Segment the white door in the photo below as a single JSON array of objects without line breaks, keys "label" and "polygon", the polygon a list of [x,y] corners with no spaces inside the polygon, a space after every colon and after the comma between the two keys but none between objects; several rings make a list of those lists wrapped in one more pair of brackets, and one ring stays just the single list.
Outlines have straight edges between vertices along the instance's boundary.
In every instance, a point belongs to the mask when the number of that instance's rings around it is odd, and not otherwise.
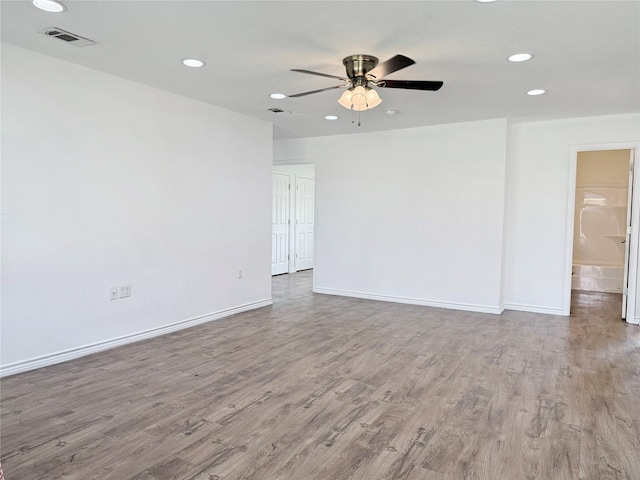
[{"label": "white door", "polygon": [[289,215],[290,175],[278,173],[273,173],[273,185],[272,222],[272,275],[282,274],[288,272],[289,255]]},{"label": "white door", "polygon": [[633,294],[630,303],[629,301],[629,279],[631,232],[632,234],[632,209],[636,205],[632,205],[634,178],[634,159],[635,149],[630,149],[630,161],[628,189],[627,214],[626,223],[625,250],[623,290],[622,313],[622,318],[626,319],[628,314],[633,322],[634,309],[632,305],[627,304],[636,302]]},{"label": "white door", "polygon": [[313,268],[314,242],[314,180],[306,177],[296,176],[296,213],[295,234],[296,244],[295,271]]}]

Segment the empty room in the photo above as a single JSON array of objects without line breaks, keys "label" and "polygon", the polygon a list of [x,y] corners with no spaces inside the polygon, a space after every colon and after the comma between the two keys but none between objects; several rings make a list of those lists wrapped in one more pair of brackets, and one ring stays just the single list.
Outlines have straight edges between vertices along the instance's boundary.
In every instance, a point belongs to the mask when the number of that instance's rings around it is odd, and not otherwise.
[{"label": "empty room", "polygon": [[0,113],[1,129],[0,476],[10,480],[90,479],[137,480],[640,480],[640,166],[640,1],[449,0],[445,1],[213,1],[7,0],[1,2]]}]

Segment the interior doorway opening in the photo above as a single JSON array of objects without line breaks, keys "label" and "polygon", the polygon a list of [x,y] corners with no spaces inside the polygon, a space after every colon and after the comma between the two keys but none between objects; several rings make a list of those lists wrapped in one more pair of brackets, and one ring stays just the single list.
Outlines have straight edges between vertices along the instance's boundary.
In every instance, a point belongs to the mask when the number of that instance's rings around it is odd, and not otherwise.
[{"label": "interior doorway opening", "polygon": [[313,269],[315,253],[315,165],[285,165],[287,166],[273,166],[272,242],[272,276]]},{"label": "interior doorway opening", "polygon": [[[606,295],[612,296],[619,305],[621,317],[635,324],[635,292],[637,265],[637,241],[637,223],[634,219],[634,199],[638,194],[634,190],[634,166],[635,148],[620,149],[581,150],[576,152],[575,167],[575,187],[572,255],[571,260],[571,293],[599,297]],[[635,227],[636,234],[632,235]]]}]

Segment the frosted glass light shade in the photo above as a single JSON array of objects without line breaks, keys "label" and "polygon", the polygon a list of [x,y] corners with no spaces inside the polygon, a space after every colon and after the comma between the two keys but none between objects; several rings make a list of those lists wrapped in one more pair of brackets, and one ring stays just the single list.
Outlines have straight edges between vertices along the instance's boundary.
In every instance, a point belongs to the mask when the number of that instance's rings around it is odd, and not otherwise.
[{"label": "frosted glass light shade", "polygon": [[354,90],[351,99],[352,104],[355,111],[362,111],[367,109],[367,101],[366,92],[365,88],[361,86],[357,86]]},{"label": "frosted glass light shade", "polygon": [[352,94],[351,90],[345,90],[345,91],[342,95],[338,101],[338,103],[342,106],[347,109],[351,109],[351,104],[352,106],[351,100]]},{"label": "frosted glass light shade", "polygon": [[382,101],[378,94],[375,90],[371,89],[369,89],[366,94],[368,108],[370,109],[374,108],[382,103]]}]

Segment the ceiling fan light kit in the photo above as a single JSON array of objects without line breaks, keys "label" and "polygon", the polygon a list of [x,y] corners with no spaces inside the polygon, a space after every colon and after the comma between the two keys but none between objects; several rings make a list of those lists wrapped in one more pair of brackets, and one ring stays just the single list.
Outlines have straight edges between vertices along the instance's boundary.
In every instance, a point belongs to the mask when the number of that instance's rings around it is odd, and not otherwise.
[{"label": "ceiling fan light kit", "polygon": [[382,101],[376,91],[369,87],[357,86],[357,87],[346,90],[338,100],[339,104],[348,109],[358,111],[362,111],[374,108],[382,103]]}]

